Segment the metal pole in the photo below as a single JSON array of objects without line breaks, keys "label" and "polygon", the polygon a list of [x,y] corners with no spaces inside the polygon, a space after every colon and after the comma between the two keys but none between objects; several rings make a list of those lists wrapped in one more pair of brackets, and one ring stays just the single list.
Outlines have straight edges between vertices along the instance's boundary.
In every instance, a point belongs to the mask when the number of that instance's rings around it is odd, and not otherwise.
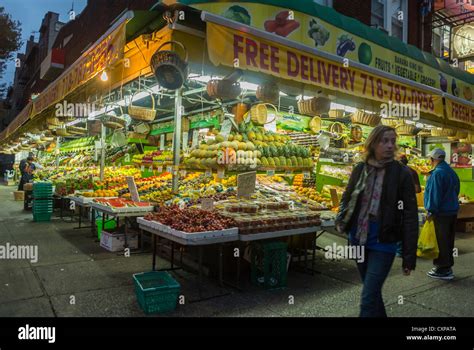
[{"label": "metal pole", "polygon": [[105,145],[106,133],[106,129],[104,125],[102,123],[101,125],[101,150],[100,169],[100,181],[104,181],[105,157]]},{"label": "metal pole", "polygon": [[176,193],[178,192],[178,184],[179,176],[178,167],[180,163],[181,137],[181,129],[182,107],[182,88],[176,90],[175,97],[175,105],[174,124],[173,147],[173,161],[172,184],[173,192]]},{"label": "metal pole", "polygon": [[56,139],[56,143],[55,154],[56,152],[55,163],[56,167],[59,167],[59,158],[60,142],[60,137],[57,137]]}]

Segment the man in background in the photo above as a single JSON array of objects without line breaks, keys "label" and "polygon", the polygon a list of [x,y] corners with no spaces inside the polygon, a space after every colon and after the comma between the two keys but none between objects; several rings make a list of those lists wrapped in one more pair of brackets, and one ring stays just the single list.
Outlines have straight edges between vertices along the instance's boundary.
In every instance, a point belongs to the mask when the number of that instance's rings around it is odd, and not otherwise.
[{"label": "man in background", "polygon": [[454,262],[453,254],[455,237],[455,227],[457,215],[459,208],[458,198],[460,190],[460,180],[455,172],[445,160],[447,154],[442,149],[436,148],[429,155],[430,160],[433,167],[427,182],[425,190],[424,203],[425,207],[428,212],[428,221],[433,220],[439,249],[439,257],[433,261],[434,266],[432,270],[427,273],[429,277],[445,280],[452,280],[454,276],[452,269]]},{"label": "man in background", "polygon": [[421,187],[418,174],[415,170],[408,166],[408,160],[406,155],[405,154],[401,154],[399,158],[399,161],[403,164],[407,166],[412,176],[414,182],[415,188],[415,192],[417,193],[421,193]]},{"label": "man in background", "polygon": [[29,183],[33,178],[33,173],[36,168],[34,164],[34,156],[30,153],[28,157],[27,158],[20,161],[19,168],[21,175],[18,191],[23,191],[23,188],[24,184]]}]

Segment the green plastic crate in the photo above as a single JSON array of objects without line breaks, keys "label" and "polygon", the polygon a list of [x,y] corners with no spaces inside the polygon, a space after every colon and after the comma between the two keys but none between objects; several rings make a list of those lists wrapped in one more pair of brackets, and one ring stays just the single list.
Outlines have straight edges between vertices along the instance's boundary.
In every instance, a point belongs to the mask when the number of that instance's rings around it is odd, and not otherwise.
[{"label": "green plastic crate", "polygon": [[141,308],[146,314],[167,312],[175,310],[180,291],[180,285],[167,271],[153,271],[150,272],[134,274],[133,276],[137,300]]},{"label": "green plastic crate", "polygon": [[50,213],[46,213],[38,214],[34,213],[33,216],[33,220],[36,222],[47,222],[51,221],[51,218],[52,214]]},{"label": "green plastic crate", "polygon": [[[117,226],[117,222],[114,220],[108,220],[110,221],[106,221],[104,227],[105,225],[105,230],[112,230],[116,228]],[[102,220],[96,220],[97,231],[99,240],[101,239],[102,225]]]},{"label": "green plastic crate", "polygon": [[253,243],[251,251],[251,281],[254,285],[263,286],[267,289],[282,288],[287,286],[287,243],[281,242],[268,242],[266,243]]}]

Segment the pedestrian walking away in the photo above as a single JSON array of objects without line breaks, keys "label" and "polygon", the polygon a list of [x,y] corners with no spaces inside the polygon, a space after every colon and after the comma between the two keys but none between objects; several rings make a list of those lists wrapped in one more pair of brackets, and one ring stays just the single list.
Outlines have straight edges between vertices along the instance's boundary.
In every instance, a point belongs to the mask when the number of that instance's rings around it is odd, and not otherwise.
[{"label": "pedestrian walking away", "polygon": [[424,200],[424,206],[428,213],[428,220],[433,220],[438,244],[439,252],[438,258],[433,261],[434,268],[427,273],[429,277],[446,280],[451,280],[455,277],[452,268],[454,264],[453,252],[454,248],[456,219],[459,208],[459,204],[458,200],[460,189],[460,181],[458,176],[445,160],[446,154],[444,150],[437,148],[428,154],[433,168],[430,173],[426,186]]}]

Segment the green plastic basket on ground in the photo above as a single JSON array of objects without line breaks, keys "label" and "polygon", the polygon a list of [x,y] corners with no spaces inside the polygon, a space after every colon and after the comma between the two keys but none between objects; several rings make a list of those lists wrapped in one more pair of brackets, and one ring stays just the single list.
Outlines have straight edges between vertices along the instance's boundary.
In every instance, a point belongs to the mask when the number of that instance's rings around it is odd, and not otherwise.
[{"label": "green plastic basket on ground", "polygon": [[153,272],[139,273],[133,275],[135,290],[138,302],[143,311],[147,314],[156,313],[161,313],[175,310],[180,292],[180,284],[166,271],[151,271]]},{"label": "green plastic basket on ground", "polygon": [[[112,230],[116,228],[117,226],[117,222],[114,220],[110,220],[108,221],[106,220],[104,229],[107,230]],[[102,225],[102,220],[100,219],[101,220],[96,220],[97,231],[99,240],[101,239]]]},{"label": "green plastic basket on ground", "polygon": [[287,286],[287,243],[281,242],[268,242],[266,243],[253,243],[251,251],[251,283],[258,286],[263,286],[267,289],[282,288]]},{"label": "green plastic basket on ground", "polygon": [[51,221],[51,218],[52,214],[50,213],[38,213],[40,214],[34,213],[33,216],[33,220],[36,222],[47,222]]}]

